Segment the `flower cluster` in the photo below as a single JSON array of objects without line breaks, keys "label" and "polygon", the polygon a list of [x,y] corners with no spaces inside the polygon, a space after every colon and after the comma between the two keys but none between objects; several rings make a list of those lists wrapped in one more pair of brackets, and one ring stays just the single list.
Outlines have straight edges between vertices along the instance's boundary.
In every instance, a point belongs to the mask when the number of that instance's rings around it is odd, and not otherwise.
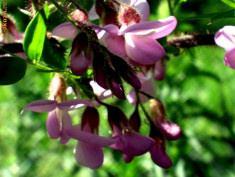
[{"label": "flower cluster", "polygon": [[[164,49],[157,40],[168,35],[175,29],[177,22],[176,18],[172,16],[156,21],[147,21],[149,14],[149,6],[146,0],[119,0],[111,1],[97,0],[88,15],[83,9],[77,9],[70,14],[75,23],[67,22],[56,27],[52,32],[53,37],[60,39],[65,38],[73,40],[68,64],[69,74],[55,74],[50,86],[50,96],[49,100],[42,100],[34,101],[25,106],[22,111],[29,110],[37,112],[49,112],[46,125],[49,137],[53,139],[59,139],[62,144],[67,143],[71,138],[78,140],[75,152],[75,156],[78,163],[92,169],[97,169],[102,165],[104,157],[102,147],[109,147],[122,152],[124,160],[128,163],[135,157],[149,152],[154,163],[163,168],[168,168],[173,165],[165,150],[165,140],[175,140],[180,138],[181,132],[180,127],[168,120],[163,105],[160,100],[154,97],[156,90],[155,79],[160,80],[164,79],[166,62],[164,58],[165,53]],[[113,133],[112,137],[104,137],[99,135],[99,126],[100,118],[96,107],[101,106],[106,107],[108,115],[108,122]],[[136,107],[129,119],[121,109],[104,101],[108,97],[116,98],[128,101]],[[146,117],[149,122],[150,130],[149,136],[140,134],[141,120],[139,112],[140,105],[144,111]],[[80,124],[75,125],[68,112],[82,107],[86,107],[81,118]],[[71,87],[77,99],[67,100],[66,90]],[[132,87],[127,97],[123,84],[123,80]],[[100,26],[90,23],[93,18],[99,18],[103,26]],[[146,111],[142,104],[147,101],[149,105],[149,111]]]}]

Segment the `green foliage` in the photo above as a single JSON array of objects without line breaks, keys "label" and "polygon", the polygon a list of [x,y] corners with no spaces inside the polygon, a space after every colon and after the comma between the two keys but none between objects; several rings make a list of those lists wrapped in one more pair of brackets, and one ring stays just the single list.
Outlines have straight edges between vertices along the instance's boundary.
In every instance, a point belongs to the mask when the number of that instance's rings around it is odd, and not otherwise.
[{"label": "green foliage", "polygon": [[32,60],[34,59],[38,61],[41,59],[42,54],[44,46],[44,43],[46,35],[46,31],[47,27],[46,25],[47,19],[49,15],[49,9],[47,3],[42,10],[38,11],[36,15],[34,17],[30,22],[27,27],[25,31],[25,35],[23,43],[24,50],[28,57]]},{"label": "green foliage", "polygon": [[25,61],[22,60],[18,58],[12,57],[4,57],[0,58],[0,85],[6,85],[13,84],[17,82],[23,78],[25,74],[26,70],[26,65]]},{"label": "green foliage", "polygon": [[235,1],[233,0],[220,0],[229,6],[235,8]]},{"label": "green foliage", "polygon": [[53,68],[64,70],[66,66],[66,61],[64,55],[65,49],[58,43],[53,43],[53,41],[51,40],[45,39],[44,47],[42,57],[44,62],[49,66]]}]

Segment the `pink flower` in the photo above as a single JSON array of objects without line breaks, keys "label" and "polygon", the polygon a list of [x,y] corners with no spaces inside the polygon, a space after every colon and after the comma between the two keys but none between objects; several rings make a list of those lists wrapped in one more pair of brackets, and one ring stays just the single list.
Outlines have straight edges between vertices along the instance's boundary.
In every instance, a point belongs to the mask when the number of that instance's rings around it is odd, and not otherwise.
[{"label": "pink flower", "polygon": [[115,138],[110,138],[99,136],[98,137],[99,116],[98,112],[95,108],[91,107],[87,107],[82,117],[82,121],[81,125],[79,125],[75,126],[67,131],[70,137],[77,139],[79,141],[76,148],[75,152],[75,156],[78,163],[92,169],[96,169],[100,167],[102,165],[103,161],[103,154],[102,147],[105,147],[115,143],[119,140],[118,139],[114,137]]},{"label": "pink flower", "polygon": [[235,26],[224,26],[223,28],[218,31],[215,35],[215,38],[214,38],[217,45],[225,49],[227,53],[225,55],[224,61],[227,66],[233,69],[235,69]]},{"label": "pink flower", "polygon": [[80,108],[84,106],[91,106],[93,105],[89,102],[85,100],[73,100],[65,101],[61,103],[56,102],[58,101],[50,100],[38,100],[30,103],[24,107],[21,113],[23,113],[24,110],[28,110],[36,112],[49,112],[46,124],[48,134],[50,138],[55,139],[60,138],[60,142],[64,144],[64,143],[68,142],[70,138],[66,132],[66,131],[72,127],[72,122],[70,117],[68,113],[68,111]]},{"label": "pink flower", "polygon": [[123,57],[127,59],[130,59],[139,64],[146,65],[153,64],[160,60],[165,54],[165,52],[163,48],[156,40],[169,34],[175,29],[177,22],[176,18],[173,16],[161,20],[155,21],[142,22],[131,25],[126,28],[122,28],[120,29],[116,26],[111,24],[104,27],[96,30],[99,39],[102,44],[111,52],[115,54]]}]

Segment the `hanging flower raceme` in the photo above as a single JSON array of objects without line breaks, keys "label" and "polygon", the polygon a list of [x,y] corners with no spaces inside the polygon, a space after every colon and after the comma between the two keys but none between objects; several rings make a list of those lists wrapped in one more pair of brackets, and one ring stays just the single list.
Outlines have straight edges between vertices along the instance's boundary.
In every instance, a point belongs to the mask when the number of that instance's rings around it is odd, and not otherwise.
[{"label": "hanging flower raceme", "polygon": [[224,63],[229,67],[233,69],[235,69],[235,26],[224,26],[223,28],[218,31],[215,35],[215,38],[214,38],[217,45],[225,49],[226,51],[226,53],[224,59]]}]

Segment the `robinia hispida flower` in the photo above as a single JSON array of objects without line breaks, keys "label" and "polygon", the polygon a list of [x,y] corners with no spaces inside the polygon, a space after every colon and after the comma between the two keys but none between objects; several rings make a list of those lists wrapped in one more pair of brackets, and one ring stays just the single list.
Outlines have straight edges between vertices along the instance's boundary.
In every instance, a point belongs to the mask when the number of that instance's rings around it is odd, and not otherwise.
[{"label": "robinia hispida flower", "polygon": [[[55,139],[59,138],[61,143],[66,143],[72,138],[78,141],[75,151],[75,156],[78,163],[92,169],[97,169],[102,165],[104,156],[101,148],[108,147],[122,152],[125,162],[130,163],[135,157],[149,152],[154,163],[163,168],[168,168],[172,166],[172,162],[166,153],[165,140],[177,140],[181,134],[180,127],[174,123],[168,120],[163,105],[160,100],[155,98],[156,90],[156,79],[161,80],[164,78],[166,67],[165,53],[164,49],[156,39],[164,37],[168,35],[175,29],[177,22],[176,18],[172,16],[156,21],[147,21],[149,14],[149,6],[146,0],[120,0],[112,1],[96,0],[94,6],[88,14],[82,9],[78,9],[70,14],[75,23],[68,22],[58,25],[52,32],[53,37],[57,37],[70,39],[72,43],[68,59],[69,60],[65,71],[55,75],[51,82],[50,89],[50,98],[47,100],[42,100],[34,101],[25,106],[22,110],[29,110],[37,112],[49,112],[46,125],[48,134],[50,138]],[[104,106],[107,110],[107,119],[113,134],[111,137],[99,136],[99,122],[105,120],[100,120],[99,112],[96,109],[100,106]],[[108,103],[105,99],[117,97],[117,99],[128,100],[132,104],[136,106],[129,120],[124,111],[117,106]],[[149,122],[150,130],[149,134],[142,135],[140,131],[142,123],[139,111],[140,105],[143,110],[147,119]],[[82,107],[86,107],[78,124],[74,124],[73,120],[68,112]],[[99,26],[91,23],[90,17],[95,18],[99,18],[103,26]],[[73,90],[71,92],[75,98],[67,101],[67,89]],[[127,97],[123,82],[127,82],[130,92]],[[141,105],[145,102],[149,104],[149,110],[147,110]],[[82,14],[80,19],[78,14]]]}]

